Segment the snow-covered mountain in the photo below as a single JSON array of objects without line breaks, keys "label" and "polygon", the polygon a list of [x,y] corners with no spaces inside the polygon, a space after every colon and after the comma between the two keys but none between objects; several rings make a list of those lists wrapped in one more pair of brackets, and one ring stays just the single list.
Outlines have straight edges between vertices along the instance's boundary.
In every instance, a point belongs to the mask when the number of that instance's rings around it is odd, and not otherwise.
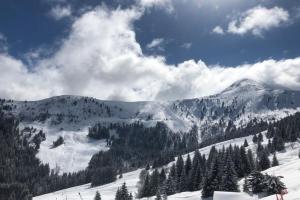
[{"label": "snow-covered mountain", "polygon": [[[92,155],[99,151],[108,149],[103,141],[95,141],[87,138],[88,128],[99,122],[104,125],[111,123],[131,123],[136,121],[140,121],[149,126],[155,125],[158,120],[164,122],[171,129],[175,132],[182,132],[187,131],[194,125],[198,125],[199,140],[204,140],[211,137],[211,135],[222,134],[230,119],[237,126],[241,126],[245,125],[254,118],[268,121],[281,118],[300,110],[300,92],[279,88],[273,88],[263,83],[256,82],[248,79],[244,79],[237,82],[218,94],[206,97],[182,100],[162,102],[155,101],[149,102],[135,102],[105,101],[87,97],[73,96],[59,96],[37,101],[15,101],[11,100],[1,101],[2,107],[17,116],[21,122],[21,126],[32,126],[38,129],[43,129],[46,134],[46,140],[42,143],[38,156],[44,163],[49,163],[52,169],[57,165],[64,171],[77,171],[85,168]],[[65,144],[51,150],[50,146],[59,136],[63,136],[65,140]]]},{"label": "snow-covered mountain", "polygon": [[255,117],[265,119],[279,118],[283,115],[293,112],[300,107],[300,92],[282,89],[272,88],[265,84],[256,82],[248,79],[244,79],[235,83],[220,93],[216,95],[200,98],[163,102],[134,102],[106,101],[98,100],[93,98],[76,96],[59,96],[37,101],[6,101],[5,104],[12,106],[12,112],[20,118],[23,123],[30,123],[37,122],[63,130],[77,130],[94,124],[99,122],[103,124],[113,122],[113,123],[124,122],[130,123],[138,120],[151,125],[158,121],[162,121],[175,131],[186,131],[194,124],[198,125],[200,132],[202,127],[207,125],[231,120],[240,125],[244,124]]}]

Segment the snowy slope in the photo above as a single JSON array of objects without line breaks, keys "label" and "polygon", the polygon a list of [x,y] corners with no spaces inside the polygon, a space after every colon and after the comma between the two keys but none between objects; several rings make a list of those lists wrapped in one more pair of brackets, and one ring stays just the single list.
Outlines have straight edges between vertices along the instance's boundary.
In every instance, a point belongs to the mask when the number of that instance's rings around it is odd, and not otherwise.
[{"label": "snowy slope", "polygon": [[[255,118],[270,121],[281,118],[294,113],[300,110],[300,92],[281,89],[272,88],[265,84],[246,79],[244,79],[235,83],[220,93],[212,96],[192,99],[163,102],[134,102],[104,101],[86,97],[74,96],[59,96],[37,101],[5,101],[4,105],[9,105],[12,109],[10,112],[19,117],[21,121],[21,126],[32,126],[39,129],[43,129],[46,134],[46,141],[41,144],[41,148],[38,157],[45,163],[49,163],[52,169],[58,164],[62,172],[70,172],[79,170],[85,168],[89,160],[96,151],[108,149],[103,141],[92,141],[86,138],[88,128],[97,123],[105,125],[112,123],[131,123],[137,121],[141,121],[147,126],[153,126],[159,121],[163,121],[171,129],[175,132],[188,131],[195,123],[199,128],[199,140],[203,140],[217,134],[223,134],[225,128],[230,119],[238,126],[246,125],[249,121]],[[65,140],[65,144],[55,149],[49,149],[49,147],[58,136],[64,136]]]},{"label": "snowy slope", "polygon": [[[118,187],[120,187],[122,183],[126,182],[126,186],[127,185],[130,192],[136,193],[137,189],[136,185],[138,181],[139,174],[141,170],[137,170],[132,172],[124,174],[122,179],[119,179],[113,183],[105,185],[99,187],[91,188],[89,184],[71,188],[40,196],[34,198],[34,200],[55,200],[66,199],[72,200],[79,199],[78,193],[80,193],[84,200],[92,200],[94,196],[96,191],[100,192],[103,200],[113,200]],[[286,151],[277,153],[277,157],[279,161],[280,165],[276,167],[270,168],[264,172],[274,175],[283,175],[284,177],[283,181],[288,188],[289,194],[285,196],[285,200],[299,200],[300,194],[300,159],[298,158],[298,154],[300,147],[300,143],[295,143],[294,145],[288,144],[286,146]],[[249,144],[249,148],[255,152],[256,146],[252,141],[252,136],[225,141],[214,145],[217,149],[221,149],[223,146],[236,145],[242,145],[245,139],[247,139]],[[199,200],[201,195],[201,191],[194,192],[185,192],[176,194],[168,197],[169,200],[181,200],[179,199]],[[208,155],[211,146],[199,149],[200,153]],[[260,199],[263,200],[275,200],[274,196],[271,196]],[[189,154],[193,157],[193,152]],[[243,180],[239,181],[242,185]],[[266,140],[265,138],[264,144],[266,144]],[[183,157],[186,158],[187,154]],[[171,166],[171,162],[168,166]]]},{"label": "snowy slope", "polygon": [[[86,136],[88,132],[87,128],[83,128],[82,130],[73,131],[61,130],[54,129],[50,127],[44,126],[40,124],[29,124],[39,129],[43,129],[43,131],[47,133],[46,140],[41,143],[39,151],[37,157],[44,163],[48,163],[51,170],[52,169],[58,170],[59,173],[67,172],[71,172],[83,170],[86,168],[91,158],[91,156],[99,152],[100,150],[105,151],[109,149],[106,145],[106,140],[95,140],[91,139]],[[54,140],[55,142],[60,135],[64,138],[64,144],[61,145],[55,148],[51,148]]]}]

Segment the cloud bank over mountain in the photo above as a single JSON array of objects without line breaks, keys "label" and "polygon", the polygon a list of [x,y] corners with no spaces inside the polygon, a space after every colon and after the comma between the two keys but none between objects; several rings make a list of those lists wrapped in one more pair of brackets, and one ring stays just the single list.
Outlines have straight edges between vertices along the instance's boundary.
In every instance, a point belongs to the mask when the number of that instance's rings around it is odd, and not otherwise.
[{"label": "cloud bank over mountain", "polygon": [[151,56],[143,54],[140,44],[137,42],[133,23],[140,18],[149,6],[160,6],[167,5],[168,9],[170,4],[153,1],[144,1],[139,4],[127,9],[120,8],[112,10],[103,5],[88,11],[74,20],[69,35],[61,40],[61,44],[50,57],[44,58],[38,56],[34,58],[34,66],[29,66],[12,56],[6,51],[0,53],[0,97],[5,98],[34,100],[57,95],[68,94],[92,96],[101,99],[107,99],[133,101],[146,100],[169,100],[198,97],[213,94],[222,90],[239,79],[248,78],[278,86],[287,87],[291,89],[300,90],[300,57],[283,60],[275,60],[271,59],[251,64],[246,64],[238,66],[209,66],[202,61],[189,60],[173,65],[166,64],[164,56]]}]

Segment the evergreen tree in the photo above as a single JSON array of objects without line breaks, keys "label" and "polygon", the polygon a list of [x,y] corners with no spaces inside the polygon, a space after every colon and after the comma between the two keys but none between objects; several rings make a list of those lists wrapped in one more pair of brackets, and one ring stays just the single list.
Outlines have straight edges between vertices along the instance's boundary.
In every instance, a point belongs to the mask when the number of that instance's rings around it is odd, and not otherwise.
[{"label": "evergreen tree", "polygon": [[237,178],[236,173],[234,167],[234,165],[231,158],[228,153],[227,159],[226,157],[226,162],[225,167],[223,171],[223,174],[221,183],[220,190],[224,191],[228,191],[237,192],[238,190]]},{"label": "evergreen tree", "polygon": [[207,176],[205,177],[202,190],[202,197],[206,198],[209,197],[213,196],[214,191],[216,191],[219,189],[219,185],[221,178],[219,175],[220,174],[218,170],[221,168],[219,168],[219,164],[216,157],[212,162],[211,168]]},{"label": "evergreen tree", "polygon": [[280,178],[283,178],[279,176],[275,176],[265,175],[265,186],[266,186],[265,190],[269,195],[274,194],[281,194],[281,191],[285,189],[286,189],[286,188],[285,184],[281,181],[280,182]]},{"label": "evergreen tree", "polygon": [[280,165],[279,164],[279,163],[277,159],[276,154],[273,155],[272,163],[272,167]]},{"label": "evergreen tree", "polygon": [[275,151],[275,149],[272,142],[271,143],[271,139],[268,140],[268,146],[267,144],[268,150],[270,153],[274,153]]},{"label": "evergreen tree", "polygon": [[129,194],[127,187],[125,182],[124,182],[121,187],[120,189],[119,187],[116,193],[115,200],[130,200],[132,199],[132,195]]},{"label": "evergreen tree", "polygon": [[252,149],[248,149],[247,154],[247,156],[251,170],[251,173],[255,168],[255,162],[253,156],[253,154],[251,150]]},{"label": "evergreen tree", "polygon": [[181,184],[180,183],[181,177],[180,179],[183,169],[184,171],[184,162],[182,157],[181,155],[179,156],[178,157],[176,164],[176,183],[177,191],[181,191],[180,186]]},{"label": "evergreen tree", "polygon": [[157,190],[156,195],[156,196],[155,200],[162,200],[161,193],[160,195],[160,190]]},{"label": "evergreen tree", "polygon": [[167,195],[171,195],[176,193],[176,182],[173,177],[169,176],[166,181],[165,186],[166,184],[166,193]]},{"label": "evergreen tree", "polygon": [[150,169],[150,167],[149,163],[147,164],[145,169],[148,170]]},{"label": "evergreen tree", "polygon": [[99,192],[97,190],[94,198],[94,200],[101,200],[101,196]]},{"label": "evergreen tree", "polygon": [[284,142],[283,138],[276,132],[275,136],[274,137],[272,142],[274,147],[276,151],[281,151],[285,149]]},{"label": "evergreen tree", "polygon": [[139,180],[137,184],[138,188],[137,196],[138,198],[142,198],[144,194],[143,195],[145,188],[144,188],[145,186],[146,176],[148,176],[148,185],[149,183],[149,172],[146,170],[142,170],[139,175]]},{"label": "evergreen tree", "polygon": [[160,175],[157,169],[155,169],[151,175],[150,182],[150,196],[154,196],[156,193],[159,187],[160,181]]},{"label": "evergreen tree", "polygon": [[163,184],[161,183],[165,182],[166,178],[166,174],[164,169],[163,167],[160,173],[159,180],[160,180],[160,184]]},{"label": "evergreen tree", "polygon": [[245,147],[243,146],[242,145],[240,149],[241,165],[242,171],[244,175],[247,175],[252,171],[250,163],[246,154]]},{"label": "evergreen tree", "polygon": [[187,176],[186,178],[185,170],[182,170],[182,173],[180,177],[179,184],[179,190],[177,191],[181,192],[186,191],[187,187],[186,185],[187,181]]},{"label": "evergreen tree", "polygon": [[254,142],[252,143],[257,143],[258,141],[258,137],[255,135],[254,134],[252,141]]},{"label": "evergreen tree", "polygon": [[139,198],[146,197],[152,196],[151,195],[151,189],[150,180],[150,176],[148,172],[145,177],[144,183],[142,184],[140,189],[138,195]]},{"label": "evergreen tree", "polygon": [[270,166],[270,161],[266,152],[267,151],[262,151],[262,154],[260,156],[259,163],[261,170],[265,170],[269,168],[270,168],[271,164]]},{"label": "evergreen tree", "polygon": [[247,139],[245,139],[244,143],[244,147],[248,147],[249,145]]},{"label": "evergreen tree", "polygon": [[247,191],[253,192],[255,194],[262,192],[263,192],[266,186],[265,183],[265,179],[264,175],[259,172],[255,171],[251,173],[246,179],[244,188],[247,188],[246,192]]},{"label": "evergreen tree", "polygon": [[185,174],[188,175],[191,169],[192,165],[191,159],[189,154],[188,154],[185,164]]},{"label": "evergreen tree", "polygon": [[261,132],[258,134],[258,142],[263,142],[263,136]]}]

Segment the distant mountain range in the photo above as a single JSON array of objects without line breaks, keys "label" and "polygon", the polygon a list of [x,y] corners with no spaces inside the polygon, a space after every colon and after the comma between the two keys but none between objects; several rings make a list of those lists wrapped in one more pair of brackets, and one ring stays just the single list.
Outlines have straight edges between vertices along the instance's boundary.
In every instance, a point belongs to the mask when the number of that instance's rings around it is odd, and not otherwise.
[{"label": "distant mountain range", "polygon": [[236,126],[242,126],[254,118],[268,121],[281,118],[297,111],[300,107],[300,91],[294,91],[290,90],[273,88],[263,83],[256,82],[248,79],[243,79],[233,84],[222,92],[218,94],[206,97],[163,102],[157,101],[132,102],[110,101],[104,101],[88,97],[74,96],[59,96],[37,101],[5,101],[2,106],[7,107],[7,110],[20,118],[21,122],[28,124],[35,122],[47,126],[61,130],[77,130],[91,126],[97,123],[107,124],[112,123],[131,123],[135,121],[140,121],[150,126],[156,124],[156,122],[161,121],[167,124],[169,128],[176,132],[189,130],[193,125],[197,125],[202,136],[207,136],[214,133],[209,128],[217,124],[219,129],[225,126],[229,120],[233,121]]}]

